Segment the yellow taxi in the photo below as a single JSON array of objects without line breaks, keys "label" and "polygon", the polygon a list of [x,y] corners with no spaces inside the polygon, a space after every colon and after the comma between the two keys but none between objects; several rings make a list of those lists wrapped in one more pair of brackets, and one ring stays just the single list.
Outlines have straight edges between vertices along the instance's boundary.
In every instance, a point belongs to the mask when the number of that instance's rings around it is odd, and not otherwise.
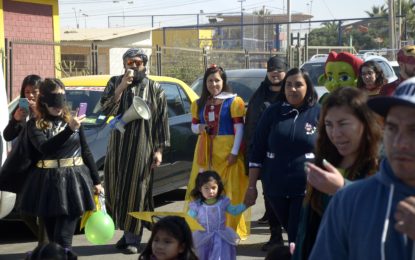
[{"label": "yellow taxi", "polygon": [[[155,170],[153,195],[160,194],[187,185],[190,174],[193,157],[197,136],[192,133],[191,128],[191,113],[190,111],[191,103],[199,97],[187,84],[180,80],[175,78],[162,76],[154,76],[150,75],[149,78],[158,82],[164,90],[167,100],[169,121],[171,137],[171,147],[166,149],[163,154],[163,164]],[[87,103],[86,114],[84,125],[87,141],[98,167],[102,169],[104,163],[110,131],[114,131],[108,125],[109,118],[100,111],[100,98],[111,75],[94,75],[92,76],[84,76],[70,77],[61,79],[66,87],[67,100],[70,110],[76,110],[80,103]]]}]

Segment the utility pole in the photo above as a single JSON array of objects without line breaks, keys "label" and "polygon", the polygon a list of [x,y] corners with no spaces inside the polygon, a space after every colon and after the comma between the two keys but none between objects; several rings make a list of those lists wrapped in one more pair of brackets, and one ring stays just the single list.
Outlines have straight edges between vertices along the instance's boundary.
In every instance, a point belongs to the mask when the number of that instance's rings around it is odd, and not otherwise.
[{"label": "utility pole", "polygon": [[71,8],[73,9],[75,14],[76,28],[79,29],[79,22],[77,14],[77,10],[75,8]]},{"label": "utility pole", "polygon": [[265,52],[266,48],[265,29],[265,11],[266,13],[265,5],[263,5],[262,13],[263,19],[263,49]]},{"label": "utility pole", "polygon": [[240,20],[241,28],[241,49],[244,49],[244,27],[243,22],[244,24],[243,19],[243,2],[247,1],[245,0],[239,0],[237,1],[241,3],[241,16]]},{"label": "utility pole", "polygon": [[291,22],[291,13],[290,4],[290,0],[287,0],[287,13],[288,17],[287,32],[287,42],[286,51],[287,61],[290,66],[291,66],[290,61],[290,52],[291,38],[290,33],[291,35],[291,28],[290,30]]},{"label": "utility pole", "polygon": [[394,50],[396,49],[396,45],[395,26],[395,17],[396,17],[394,4],[394,0],[388,0],[389,18],[389,41],[390,39],[389,47],[391,50],[389,53],[389,57],[392,61],[394,58]]},{"label": "utility pole", "polygon": [[84,17],[84,27],[86,30],[87,26],[87,19],[88,15],[81,10],[79,10],[81,15]]},{"label": "utility pole", "polygon": [[[311,16],[312,14],[312,8],[313,0],[310,0],[310,3],[306,4],[309,5],[309,15]],[[308,34],[310,34],[311,30],[311,18],[309,20]]]},{"label": "utility pole", "polygon": [[[134,1],[120,0],[113,0],[113,3],[121,3],[134,4]],[[122,12],[123,14],[122,13],[123,21],[123,27],[125,27],[125,7],[123,4],[122,8],[123,8]]]},{"label": "utility pole", "polygon": [[402,0],[398,0],[398,9],[399,7],[398,13],[399,17],[398,18],[398,42],[397,46],[400,50],[401,45],[402,33],[402,16],[401,18],[402,14]]}]

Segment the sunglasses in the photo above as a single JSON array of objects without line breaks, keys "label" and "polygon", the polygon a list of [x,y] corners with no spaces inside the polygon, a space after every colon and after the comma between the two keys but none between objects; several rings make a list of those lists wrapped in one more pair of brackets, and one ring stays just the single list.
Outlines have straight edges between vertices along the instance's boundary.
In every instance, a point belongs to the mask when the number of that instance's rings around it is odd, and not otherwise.
[{"label": "sunglasses", "polygon": [[208,68],[208,69],[216,71],[220,71],[219,70],[223,72],[223,68],[215,64],[211,64]]},{"label": "sunglasses", "polygon": [[138,67],[140,67],[143,63],[143,61],[141,60],[137,60],[129,59],[129,61],[128,59],[126,63],[128,66],[132,66],[134,64]]}]

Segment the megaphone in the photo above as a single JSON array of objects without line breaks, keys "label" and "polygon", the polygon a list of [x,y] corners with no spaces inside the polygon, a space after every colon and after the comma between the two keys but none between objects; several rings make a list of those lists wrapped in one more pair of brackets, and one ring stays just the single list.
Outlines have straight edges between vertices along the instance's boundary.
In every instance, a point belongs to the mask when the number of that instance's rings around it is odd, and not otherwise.
[{"label": "megaphone", "polygon": [[128,109],[122,116],[120,115],[113,119],[110,123],[110,127],[118,129],[121,133],[125,132],[124,126],[128,123],[132,121],[140,118],[146,120],[150,119],[151,115],[151,113],[150,109],[144,100],[137,96],[135,96],[132,104]]}]

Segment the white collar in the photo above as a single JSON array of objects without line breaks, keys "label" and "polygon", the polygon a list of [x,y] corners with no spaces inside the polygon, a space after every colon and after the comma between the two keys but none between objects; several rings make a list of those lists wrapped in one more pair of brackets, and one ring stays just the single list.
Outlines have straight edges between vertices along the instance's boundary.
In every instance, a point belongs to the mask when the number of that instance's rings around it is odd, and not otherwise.
[{"label": "white collar", "polygon": [[221,99],[226,99],[231,98],[237,96],[237,94],[226,92],[221,92],[221,93],[215,96],[214,97],[214,98]]}]

